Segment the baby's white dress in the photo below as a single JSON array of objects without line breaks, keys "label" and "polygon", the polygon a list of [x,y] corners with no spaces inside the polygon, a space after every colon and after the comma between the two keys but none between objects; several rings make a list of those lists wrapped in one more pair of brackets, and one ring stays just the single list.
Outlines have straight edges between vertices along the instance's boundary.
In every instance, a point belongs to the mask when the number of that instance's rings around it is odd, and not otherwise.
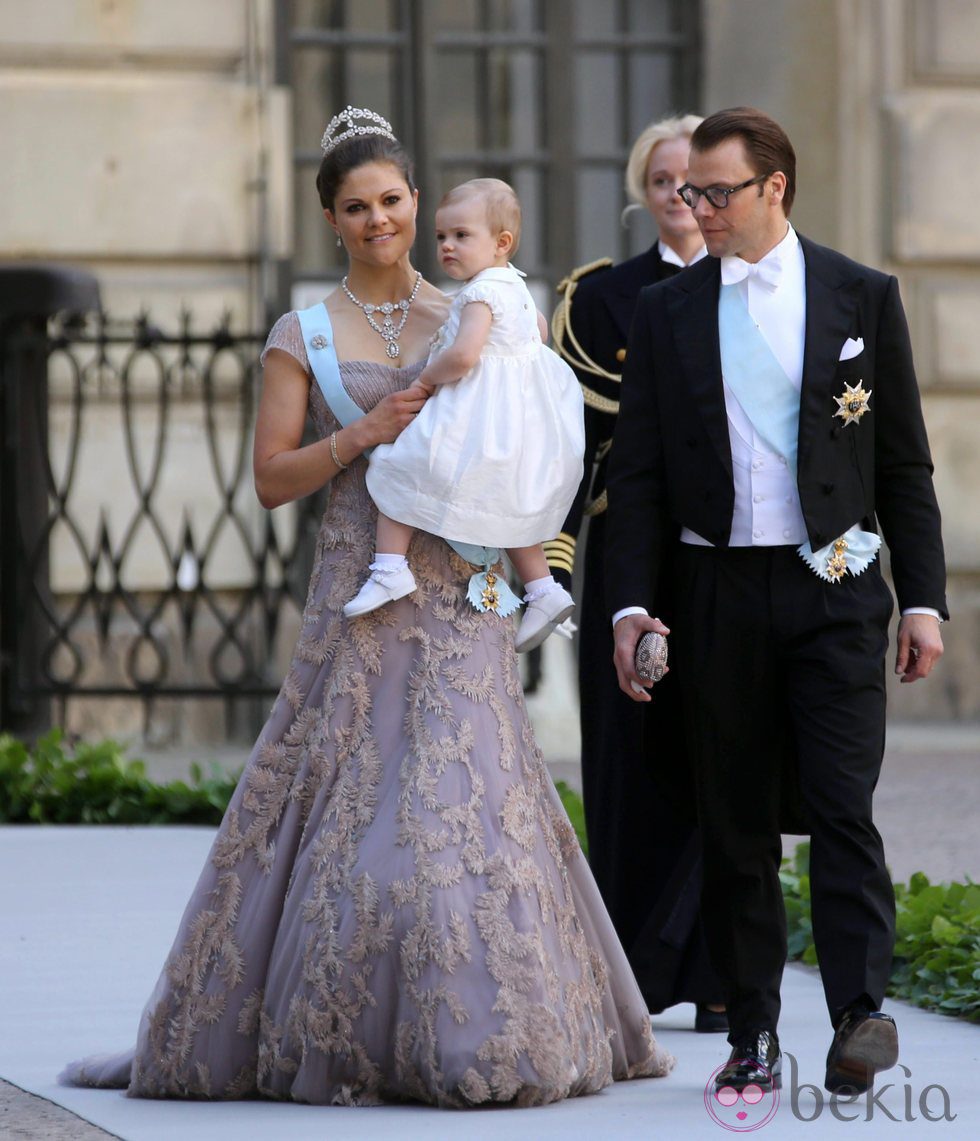
[{"label": "baby's white dress", "polygon": [[391,445],[378,445],[370,457],[367,488],[379,509],[392,518],[449,540],[498,547],[523,547],[554,538],[561,529],[582,478],[584,446],[583,397],[572,369],[540,340],[536,307],[519,271],[509,266],[484,270],[464,284],[434,342],[432,355],[453,343],[466,304],[486,303],[493,315],[489,337],[479,361],[460,381],[439,386],[415,419]]}]

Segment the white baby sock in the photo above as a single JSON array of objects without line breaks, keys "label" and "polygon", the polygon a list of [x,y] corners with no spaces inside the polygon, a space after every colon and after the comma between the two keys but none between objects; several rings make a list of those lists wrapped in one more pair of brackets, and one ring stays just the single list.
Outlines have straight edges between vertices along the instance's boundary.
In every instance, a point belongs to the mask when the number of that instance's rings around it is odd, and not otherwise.
[{"label": "white baby sock", "polygon": [[558,588],[559,584],[551,575],[544,577],[529,581],[525,585],[525,593],[524,601],[529,602],[544,595],[554,588]]},{"label": "white baby sock", "polygon": [[383,553],[379,552],[375,554],[374,561],[370,564],[371,570],[378,570],[391,571],[398,570],[407,565],[407,556],[400,554]]}]

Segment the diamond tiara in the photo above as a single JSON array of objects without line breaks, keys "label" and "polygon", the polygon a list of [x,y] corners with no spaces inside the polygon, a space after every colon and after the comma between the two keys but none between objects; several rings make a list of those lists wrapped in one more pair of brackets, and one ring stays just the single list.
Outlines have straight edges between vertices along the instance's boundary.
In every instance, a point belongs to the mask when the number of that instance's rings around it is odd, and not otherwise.
[{"label": "diamond tiara", "polygon": [[[393,141],[397,141],[392,131],[391,124],[380,115],[368,109],[356,108],[348,105],[346,109],[333,117],[330,121],[321,140],[321,148],[325,156],[342,142],[353,137],[371,134],[380,135]],[[366,120],[366,125],[355,124],[355,119]],[[346,128],[339,133],[341,126]]]}]

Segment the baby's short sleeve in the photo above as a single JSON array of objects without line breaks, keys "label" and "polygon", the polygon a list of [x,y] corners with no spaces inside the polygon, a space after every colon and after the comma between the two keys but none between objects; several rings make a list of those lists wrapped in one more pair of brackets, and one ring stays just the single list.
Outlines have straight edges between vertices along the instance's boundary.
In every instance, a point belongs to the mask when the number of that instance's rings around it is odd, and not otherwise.
[{"label": "baby's short sleeve", "polygon": [[461,311],[465,305],[476,302],[482,302],[490,308],[494,320],[500,320],[504,314],[505,308],[504,301],[500,291],[493,282],[474,282],[466,287],[458,294],[457,301]]}]

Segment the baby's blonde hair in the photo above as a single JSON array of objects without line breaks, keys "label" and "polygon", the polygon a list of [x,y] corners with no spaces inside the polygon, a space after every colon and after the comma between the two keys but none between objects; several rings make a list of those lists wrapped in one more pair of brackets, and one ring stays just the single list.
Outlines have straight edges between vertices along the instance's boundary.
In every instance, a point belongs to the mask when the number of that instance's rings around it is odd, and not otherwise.
[{"label": "baby's blonde hair", "polygon": [[439,208],[472,198],[481,198],[484,204],[486,220],[491,233],[495,236],[506,230],[512,234],[514,239],[511,253],[515,252],[519,245],[521,226],[521,208],[519,199],[511,186],[502,180],[491,178],[476,178],[458,185],[445,194],[439,204]]}]

